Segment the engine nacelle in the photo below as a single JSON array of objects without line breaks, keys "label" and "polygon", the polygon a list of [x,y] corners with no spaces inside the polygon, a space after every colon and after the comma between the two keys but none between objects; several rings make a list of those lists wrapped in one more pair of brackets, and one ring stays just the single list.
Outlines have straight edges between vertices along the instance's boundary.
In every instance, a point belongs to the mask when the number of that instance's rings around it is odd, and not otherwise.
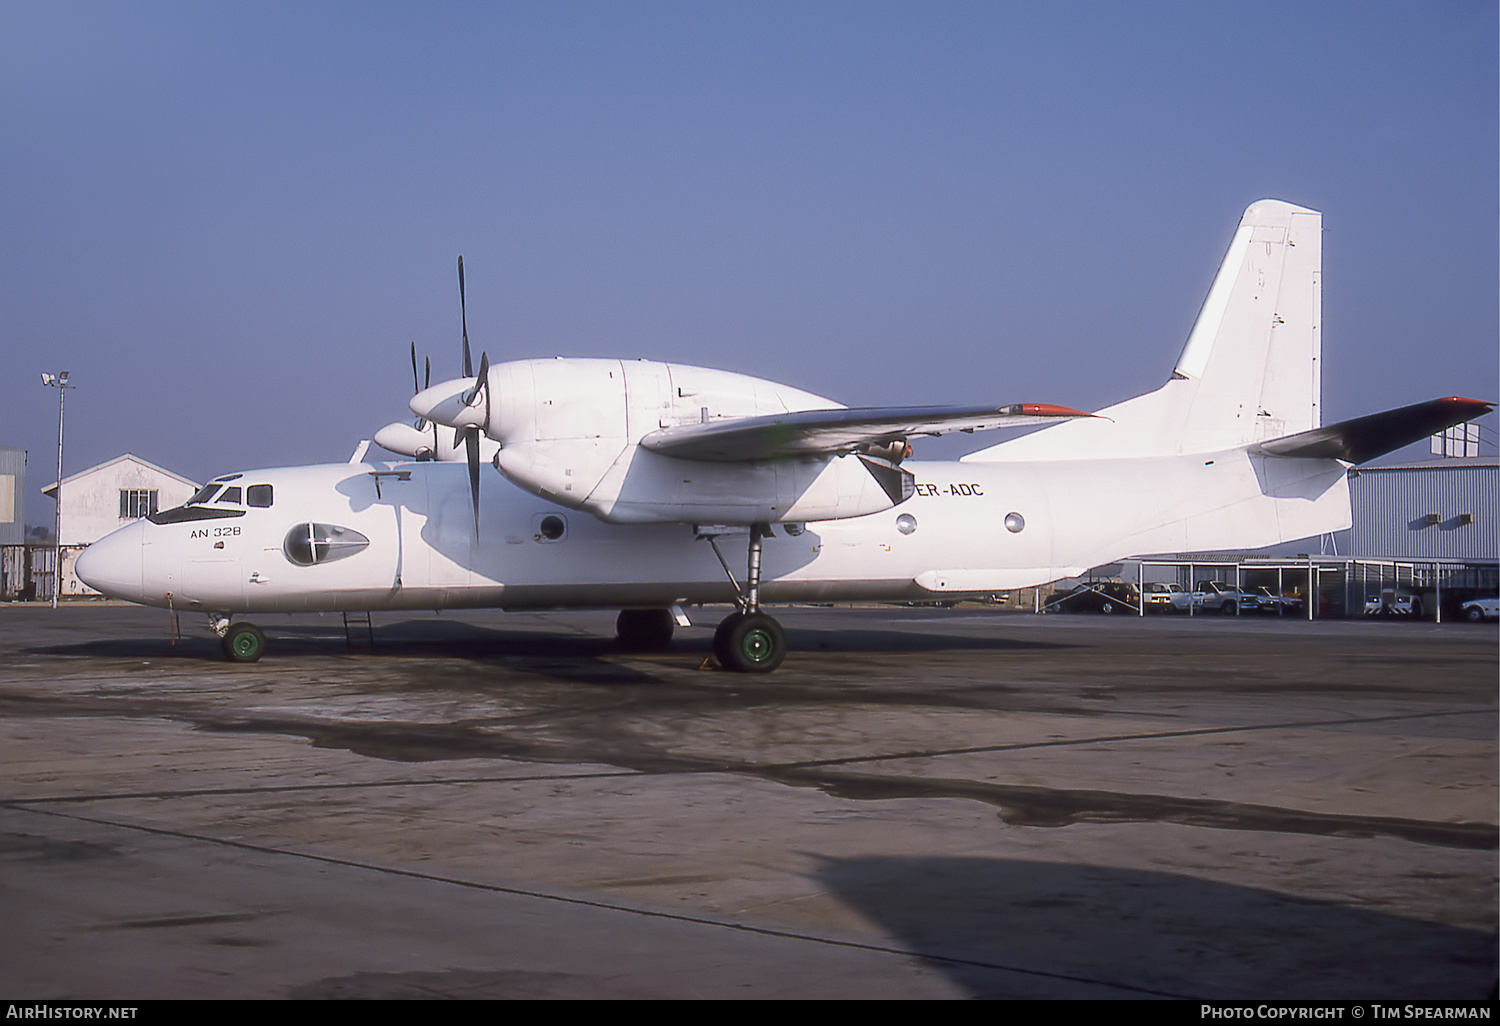
[{"label": "engine nacelle", "polygon": [[435,386],[412,399],[412,410],[445,425],[478,427],[501,445],[493,460],[495,468],[519,486],[543,498],[618,523],[673,522],[739,524],[848,518],[889,508],[911,493],[911,477],[888,460],[868,455],[832,456],[754,462],[720,463],[672,458],[640,448],[639,439],[661,428],[731,419],[843,407],[823,397],[773,382],[731,372],[646,361],[559,358],[508,362],[488,368],[488,397],[473,392],[474,378]]},{"label": "engine nacelle", "polygon": [[[626,524],[673,522],[746,525],[757,523],[806,522],[855,517],[888,509],[910,496],[914,486],[911,474],[886,461],[856,454],[738,463],[692,461],[670,457],[633,445],[626,448],[590,492],[583,494],[563,463],[583,464],[600,451],[586,452],[581,444],[503,447],[495,456],[495,466],[511,480],[552,501],[584,510],[608,522]],[[576,456],[572,461],[553,460],[557,448]]]}]

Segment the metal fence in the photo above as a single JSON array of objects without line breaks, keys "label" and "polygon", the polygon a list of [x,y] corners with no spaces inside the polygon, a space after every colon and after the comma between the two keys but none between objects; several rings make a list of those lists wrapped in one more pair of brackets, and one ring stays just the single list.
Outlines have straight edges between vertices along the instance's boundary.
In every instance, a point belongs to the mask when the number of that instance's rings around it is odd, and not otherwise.
[{"label": "metal fence", "polygon": [[[56,581],[56,549],[50,545],[0,545],[0,601],[51,601]],[[63,599],[87,596],[97,597],[97,593],[85,587],[73,576],[65,580]],[[64,546],[62,551],[65,566],[69,568],[77,556],[87,546]]]}]

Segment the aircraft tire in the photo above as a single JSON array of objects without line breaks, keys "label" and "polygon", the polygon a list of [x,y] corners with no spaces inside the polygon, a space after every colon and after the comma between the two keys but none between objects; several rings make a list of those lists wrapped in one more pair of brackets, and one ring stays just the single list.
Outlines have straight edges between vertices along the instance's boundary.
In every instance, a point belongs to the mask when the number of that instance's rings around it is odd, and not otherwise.
[{"label": "aircraft tire", "polygon": [[669,647],[675,628],[675,623],[670,611],[665,609],[625,609],[620,612],[616,622],[617,637],[621,647],[628,651],[645,652],[663,651]]},{"label": "aircraft tire", "polygon": [[726,618],[715,631],[714,650],[719,663],[727,670],[744,673],[768,673],[778,668],[786,656],[786,644],[782,628],[775,619],[763,613],[737,613]]},{"label": "aircraft tire", "polygon": [[248,621],[231,624],[221,643],[225,656],[232,662],[257,662],[265,653],[267,644],[264,633]]}]

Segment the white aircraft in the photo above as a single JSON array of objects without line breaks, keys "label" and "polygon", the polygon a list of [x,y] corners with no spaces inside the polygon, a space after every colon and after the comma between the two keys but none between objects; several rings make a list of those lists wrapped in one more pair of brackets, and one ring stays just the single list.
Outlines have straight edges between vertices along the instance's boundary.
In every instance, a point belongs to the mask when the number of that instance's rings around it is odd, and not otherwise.
[{"label": "white aircraft", "polygon": [[[76,562],[79,577],[104,594],[151,605],[207,612],[229,659],[253,662],[266,651],[263,633],[232,615],[276,611],[618,608],[620,640],[639,649],[665,646],[686,604],[735,603],[715,633],[714,653],[726,669],[762,673],[778,666],[787,651],[781,628],[762,606],[796,601],[945,599],[1039,585],[1135,554],[1260,547],[1349,527],[1348,467],[1489,411],[1492,403],[1451,397],[1323,427],[1320,415],[1321,214],[1267,199],[1247,209],[1171,377],[1160,389],[1093,414],[1031,403],[987,408],[848,409],[805,391],[734,373],[652,362],[596,359],[524,360],[470,369],[465,325],[463,378],[422,389],[410,402],[419,426],[382,439],[414,455],[466,457],[254,470],[217,477],[186,503],[123,528],[89,547]],[[1060,423],[949,462],[907,462],[909,437],[1053,421]],[[747,571],[737,580],[719,546],[732,540],[747,552]],[[505,481],[480,488],[480,441]]]}]

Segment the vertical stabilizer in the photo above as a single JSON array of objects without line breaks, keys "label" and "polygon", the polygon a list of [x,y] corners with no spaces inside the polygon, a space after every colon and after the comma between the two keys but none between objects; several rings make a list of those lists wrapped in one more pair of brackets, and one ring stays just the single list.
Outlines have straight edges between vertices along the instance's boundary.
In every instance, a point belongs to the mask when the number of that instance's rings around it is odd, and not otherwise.
[{"label": "vertical stabilizer", "polygon": [[1099,411],[1104,420],[1072,421],[965,456],[966,461],[1049,460],[1163,455],[1224,450],[1321,426],[1321,214],[1280,200],[1262,200],[1247,208],[1169,381],[1156,391]]}]

